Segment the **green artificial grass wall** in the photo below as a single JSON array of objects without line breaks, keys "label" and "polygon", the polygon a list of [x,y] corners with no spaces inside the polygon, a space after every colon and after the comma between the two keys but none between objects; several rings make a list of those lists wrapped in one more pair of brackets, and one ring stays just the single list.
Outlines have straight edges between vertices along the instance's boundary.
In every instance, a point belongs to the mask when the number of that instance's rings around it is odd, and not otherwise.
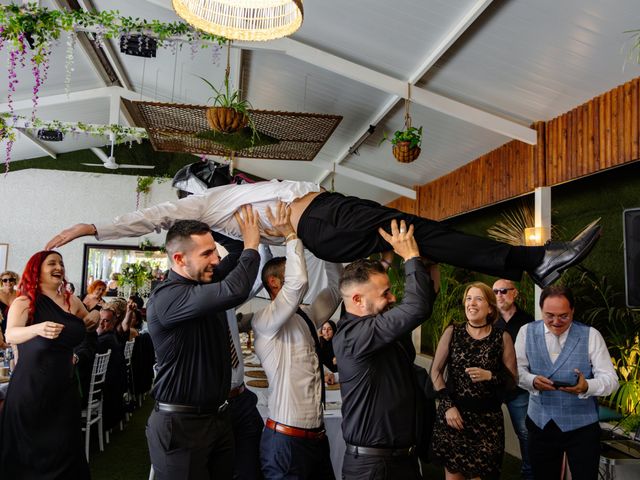
[{"label": "green artificial grass wall", "polygon": [[[606,276],[613,287],[620,292],[624,292],[624,254],[622,220],[622,213],[624,209],[640,207],[640,161],[629,164],[561,185],[552,188],[552,223],[559,228],[563,239],[570,239],[592,220],[601,217],[600,223],[603,228],[602,237],[589,256],[581,264],[601,276]],[[486,236],[487,229],[500,220],[502,213],[516,208],[522,202],[529,202],[532,206],[534,201],[533,194],[509,201],[450,219],[447,223],[454,228],[469,233]],[[490,277],[483,276],[484,281],[492,281]],[[619,299],[624,302],[624,295]]]},{"label": "green artificial grass wall", "polygon": [[[114,150],[114,156],[118,164],[148,165],[155,165],[155,169],[137,169],[123,168],[115,170],[110,170],[102,166],[95,167],[82,165],[82,163],[102,164],[101,160],[90,150],[84,150],[60,154],[55,159],[49,156],[11,162],[10,167],[10,172],[33,168],[54,170],[73,171],[120,175],[164,177],[172,178],[177,171],[184,166],[198,161],[198,156],[192,154],[178,153],[156,152],[148,140],[144,140],[141,144],[134,143],[117,145]],[[263,180],[247,173],[248,177],[257,181]],[[111,151],[103,146],[103,151],[108,155]]]},{"label": "green artificial grass wall", "polygon": [[[185,165],[197,161],[198,157],[188,154],[155,152],[149,142],[145,140],[140,144],[134,143],[117,145],[114,150],[114,156],[118,164],[151,165],[156,165],[155,169],[127,169],[110,170],[100,166],[94,167],[82,165],[84,163],[101,164],[101,160],[90,150],[84,150],[59,154],[54,158],[47,156],[11,162],[9,172],[32,168],[114,174],[119,175],[134,175],[159,177],[168,176],[172,177],[178,169]],[[109,149],[102,148],[105,154],[109,155]]]}]

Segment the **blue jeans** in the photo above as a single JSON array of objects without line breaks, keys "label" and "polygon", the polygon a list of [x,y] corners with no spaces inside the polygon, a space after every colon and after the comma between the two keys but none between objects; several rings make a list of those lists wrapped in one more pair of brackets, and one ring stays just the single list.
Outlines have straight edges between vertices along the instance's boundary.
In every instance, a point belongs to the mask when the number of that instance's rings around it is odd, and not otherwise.
[{"label": "blue jeans", "polygon": [[530,461],[528,439],[528,431],[525,422],[528,407],[529,393],[525,391],[520,393],[512,400],[507,402],[507,406],[513,427],[519,440],[520,448],[522,459],[521,474],[523,479],[529,480],[534,478]]}]

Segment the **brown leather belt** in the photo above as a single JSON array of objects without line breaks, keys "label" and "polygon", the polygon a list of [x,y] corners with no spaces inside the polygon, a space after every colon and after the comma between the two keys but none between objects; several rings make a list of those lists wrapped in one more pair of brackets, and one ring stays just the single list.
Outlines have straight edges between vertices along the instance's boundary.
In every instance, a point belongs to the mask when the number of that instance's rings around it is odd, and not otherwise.
[{"label": "brown leather belt", "polygon": [[266,420],[266,427],[282,434],[299,438],[303,438],[316,440],[320,440],[326,438],[326,432],[323,428],[319,430],[312,430],[294,427],[279,423],[269,418]]},{"label": "brown leather belt", "polygon": [[228,398],[228,399],[232,399],[237,397],[245,391],[245,386],[243,382],[242,384],[237,387],[232,388],[229,393]]},{"label": "brown leather belt", "polygon": [[364,447],[352,445],[347,443],[346,446],[346,453],[351,454],[356,456],[360,455],[371,456],[392,457],[405,456],[412,456],[415,452],[415,447],[403,448],[398,448],[394,449],[390,448]]}]

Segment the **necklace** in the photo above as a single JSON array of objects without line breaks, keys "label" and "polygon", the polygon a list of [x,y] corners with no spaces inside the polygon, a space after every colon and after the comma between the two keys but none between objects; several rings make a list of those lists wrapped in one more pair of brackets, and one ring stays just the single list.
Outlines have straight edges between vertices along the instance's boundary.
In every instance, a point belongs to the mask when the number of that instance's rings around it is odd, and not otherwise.
[{"label": "necklace", "polygon": [[485,327],[490,325],[491,324],[487,322],[487,323],[480,325],[477,326],[472,324],[468,321],[467,320],[467,325],[470,327],[478,329]]}]

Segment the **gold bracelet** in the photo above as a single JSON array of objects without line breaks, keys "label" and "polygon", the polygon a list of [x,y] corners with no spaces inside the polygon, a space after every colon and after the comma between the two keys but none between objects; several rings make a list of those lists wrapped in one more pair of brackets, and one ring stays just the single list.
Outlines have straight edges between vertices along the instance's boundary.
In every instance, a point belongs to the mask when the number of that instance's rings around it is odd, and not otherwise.
[{"label": "gold bracelet", "polygon": [[291,239],[295,239],[297,238],[297,234],[294,232],[293,232],[289,234],[285,237],[285,242],[287,242]]}]

